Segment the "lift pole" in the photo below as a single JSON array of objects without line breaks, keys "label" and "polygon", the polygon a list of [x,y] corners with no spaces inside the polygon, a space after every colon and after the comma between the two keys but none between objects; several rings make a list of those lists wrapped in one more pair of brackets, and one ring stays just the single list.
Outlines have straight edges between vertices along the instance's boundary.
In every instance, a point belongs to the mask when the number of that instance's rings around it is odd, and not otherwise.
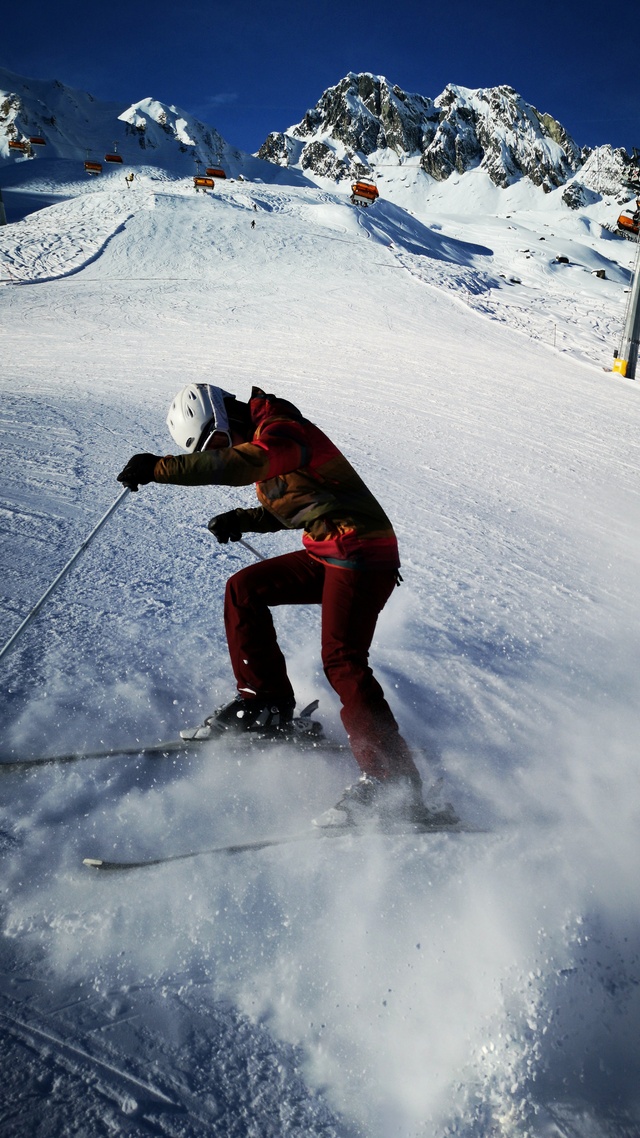
[{"label": "lift pole", "polygon": [[614,361],[612,370],[630,379],[635,379],[640,342],[640,235],[636,236],[637,250],[634,272],[632,278],[625,318],[624,329],[619,349],[614,354]]}]

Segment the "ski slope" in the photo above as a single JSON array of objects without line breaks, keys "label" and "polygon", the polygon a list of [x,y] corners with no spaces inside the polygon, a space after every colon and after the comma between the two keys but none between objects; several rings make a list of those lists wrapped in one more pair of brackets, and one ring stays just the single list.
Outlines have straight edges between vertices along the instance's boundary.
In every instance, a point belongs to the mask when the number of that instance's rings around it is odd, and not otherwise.
[{"label": "ski slope", "polygon": [[[172,449],[164,421],[170,399],[187,381],[213,381],[246,398],[253,383],[291,398],[342,447],[394,520],[400,541],[403,581],[381,618],[371,657],[427,783],[439,777],[462,815],[489,833],[302,843],[221,860],[204,857],[116,877],[97,877],[81,866],[83,856],[142,856],[302,830],[358,773],[348,755],[239,754],[206,747],[187,759],[113,759],[1,775],[2,938],[0,945],[0,1114],[3,1135],[321,1136],[381,1138],[636,1135],[640,1130],[637,739],[638,669],[638,386],[606,371],[620,332],[634,247],[610,238],[597,211],[573,216],[550,200],[484,203],[472,172],[465,209],[453,198],[420,213],[388,201],[363,214],[327,189],[229,182],[213,196],[195,195],[186,183],[139,179],[131,192],[114,180],[0,229],[0,303],[3,349],[0,640],[4,643],[120,492],[114,477],[134,451]],[[224,582],[250,556],[243,548],[215,545],[205,527],[210,515],[253,500],[252,490],[150,486],[124,502],[2,664],[2,758],[169,738],[233,694],[221,622]],[[342,740],[338,709],[319,667],[319,613],[305,608],[276,613],[300,707],[316,697],[330,737]],[[292,532],[255,538],[266,555],[299,546]]]}]

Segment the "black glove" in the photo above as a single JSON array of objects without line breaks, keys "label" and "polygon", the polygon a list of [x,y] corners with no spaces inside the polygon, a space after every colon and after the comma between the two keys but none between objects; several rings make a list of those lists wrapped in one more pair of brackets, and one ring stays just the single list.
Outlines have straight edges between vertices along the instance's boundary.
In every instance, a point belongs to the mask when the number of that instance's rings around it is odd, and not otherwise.
[{"label": "black glove", "polygon": [[159,456],[147,453],[133,455],[116,479],[131,491],[137,492],[139,485],[144,485],[153,481],[155,464],[159,461]]},{"label": "black glove", "polygon": [[237,510],[233,510],[226,513],[213,517],[208,523],[208,528],[221,544],[225,544],[229,541],[235,542],[241,540],[243,532]]}]

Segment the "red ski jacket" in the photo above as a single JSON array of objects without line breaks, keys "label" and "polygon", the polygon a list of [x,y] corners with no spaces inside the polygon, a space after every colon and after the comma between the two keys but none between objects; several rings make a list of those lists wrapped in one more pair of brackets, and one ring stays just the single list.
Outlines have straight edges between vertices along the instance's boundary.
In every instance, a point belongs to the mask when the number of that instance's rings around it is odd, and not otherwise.
[{"label": "red ski jacket", "polygon": [[236,511],[244,531],[269,532],[283,527],[304,530],[303,543],[310,555],[331,564],[352,569],[399,568],[397,541],[390,521],[375,498],[347,460],[326,435],[287,401],[254,387],[249,405],[253,434],[249,441],[233,447],[179,456],[165,456],[154,467],[154,481],[187,485],[216,485],[237,486],[254,483],[262,508]]}]

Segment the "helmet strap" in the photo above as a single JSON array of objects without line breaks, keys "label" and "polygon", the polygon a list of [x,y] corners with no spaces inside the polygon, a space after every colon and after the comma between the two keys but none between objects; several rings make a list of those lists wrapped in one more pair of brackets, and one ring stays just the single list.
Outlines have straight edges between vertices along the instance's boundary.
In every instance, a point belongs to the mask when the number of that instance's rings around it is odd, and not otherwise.
[{"label": "helmet strap", "polygon": [[[198,444],[195,449],[195,452],[203,452],[209,449],[224,449],[232,446],[232,440],[230,432],[216,428],[214,424],[210,422],[205,429]],[[217,435],[221,441],[215,441]],[[213,425],[213,430],[210,429]]]}]

